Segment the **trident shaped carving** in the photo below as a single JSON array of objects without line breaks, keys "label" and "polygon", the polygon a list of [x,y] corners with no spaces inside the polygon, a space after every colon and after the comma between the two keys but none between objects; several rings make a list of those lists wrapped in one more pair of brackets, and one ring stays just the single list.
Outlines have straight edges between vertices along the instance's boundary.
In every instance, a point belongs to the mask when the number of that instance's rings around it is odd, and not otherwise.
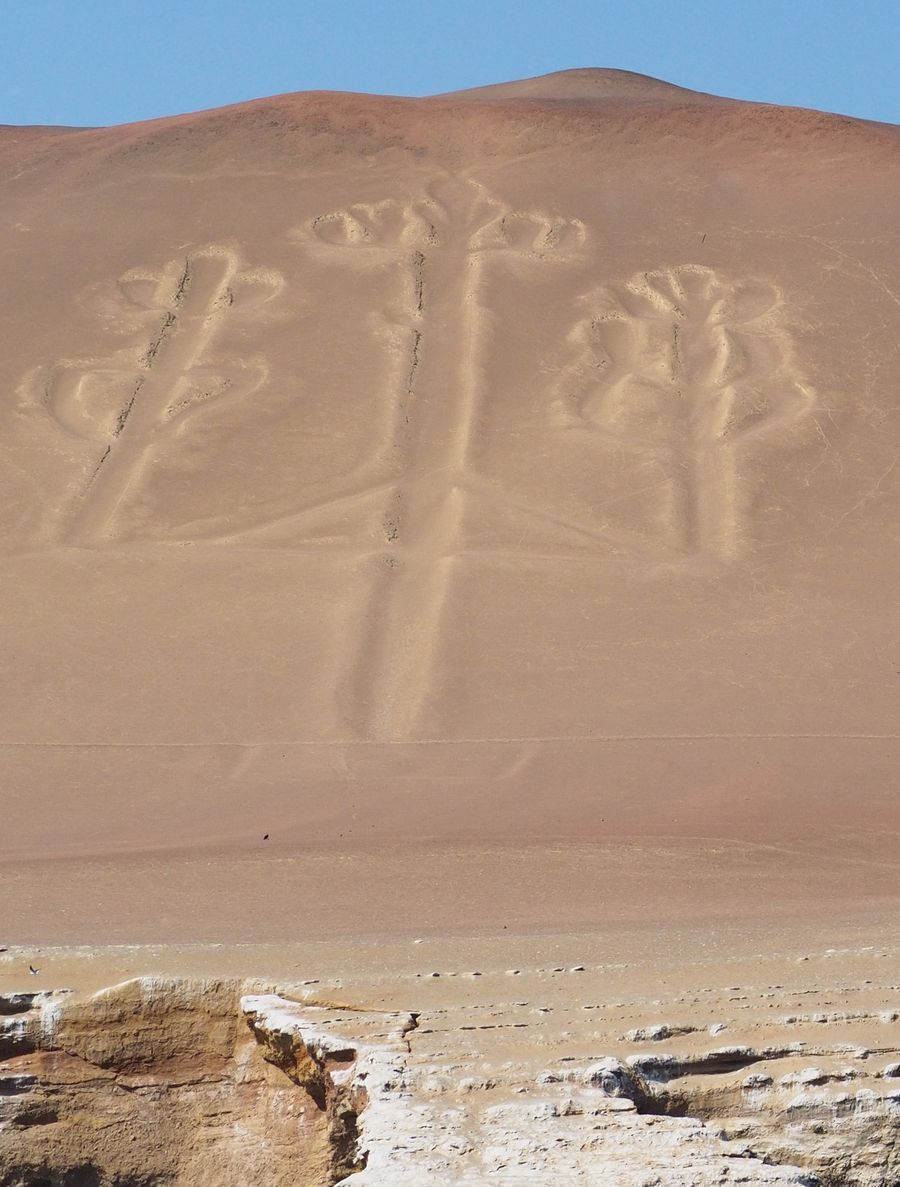
[{"label": "trident shaped carving", "polygon": [[[511,209],[473,181],[446,181],[413,200],[357,204],[314,217],[291,236],[305,251],[381,269],[390,264],[403,279],[401,300],[379,316],[395,368],[388,399],[372,409],[371,449],[357,468],[317,486],[314,501],[260,522],[252,509],[186,526],[188,533],[208,541],[286,543],[301,547],[342,535],[371,568],[355,641],[347,649],[349,667],[337,681],[342,714],[362,737],[392,741],[414,735],[438,670],[437,659],[469,508],[496,507],[509,520],[551,527],[562,538],[658,559],[731,558],[740,547],[742,509],[737,478],[739,449],[804,417],[815,399],[794,368],[776,289],[768,283],[732,283],[694,264],[643,274],[590,295],[589,310],[570,334],[574,358],[557,387],[561,427],[657,459],[665,478],[665,508],[645,534],[582,521],[525,503],[479,472],[475,443],[486,394],[484,368],[492,318],[484,294],[493,269],[527,270],[578,259],[587,234],[581,221],[548,212]],[[157,273],[129,272],[117,285],[108,314],[134,331],[140,344],[103,359],[63,360],[32,375],[27,387],[65,432],[97,442],[92,470],[57,524],[57,542],[94,547],[118,539],[140,479],[171,435],[184,432],[203,406],[254,391],[266,378],[263,360],[214,360],[214,340],[227,320],[263,306],[282,284],[275,274],[244,270],[232,252],[207,247]]]}]

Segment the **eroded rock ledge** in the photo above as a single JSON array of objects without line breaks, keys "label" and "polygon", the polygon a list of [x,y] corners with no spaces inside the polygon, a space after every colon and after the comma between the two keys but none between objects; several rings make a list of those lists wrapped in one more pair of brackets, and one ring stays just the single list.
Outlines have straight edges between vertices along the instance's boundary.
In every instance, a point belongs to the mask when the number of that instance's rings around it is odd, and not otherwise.
[{"label": "eroded rock ledge", "polygon": [[[412,1023],[408,1016],[374,1015],[337,1011],[273,996],[243,996],[244,985],[220,981],[182,982],[141,978],[78,1001],[64,992],[8,995],[0,1000],[0,1181],[3,1187],[147,1187],[158,1184],[211,1185],[331,1185],[365,1165],[356,1130],[356,1111],[365,1104],[369,1061],[407,1053],[401,1037]],[[352,1043],[340,1035],[342,1025],[353,1033]]]},{"label": "eroded rock ledge", "polygon": [[[877,1041],[727,1045],[697,1026],[660,1023],[621,1036],[621,1049],[536,1069],[516,1060],[474,1061],[437,1016],[417,1026],[417,1014],[371,1011],[310,999],[299,989],[234,982],[140,978],[83,998],[62,991],[8,994],[0,999],[0,1187],[216,1187],[357,1185],[614,1183],[623,1187],[693,1187],[740,1183],[835,1187],[895,1187],[900,1180],[900,1084],[896,1016],[853,1017],[853,1034],[868,1026]],[[514,1029],[516,1003],[508,1004],[509,1019],[483,1027],[487,1030]]]}]

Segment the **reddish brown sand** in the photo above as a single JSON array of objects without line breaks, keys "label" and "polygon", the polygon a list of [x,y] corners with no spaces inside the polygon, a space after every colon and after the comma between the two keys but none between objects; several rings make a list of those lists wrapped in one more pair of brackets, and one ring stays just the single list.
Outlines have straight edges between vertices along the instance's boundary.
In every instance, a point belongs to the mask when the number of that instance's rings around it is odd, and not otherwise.
[{"label": "reddish brown sand", "polygon": [[898,544],[900,337],[900,130],[841,117],[723,100],[614,71],[580,71],[423,101],[336,94],[293,94],[202,114],[102,130],[0,128],[2,685],[0,699],[0,942],[196,941],[720,923],[888,918],[900,903]]}]

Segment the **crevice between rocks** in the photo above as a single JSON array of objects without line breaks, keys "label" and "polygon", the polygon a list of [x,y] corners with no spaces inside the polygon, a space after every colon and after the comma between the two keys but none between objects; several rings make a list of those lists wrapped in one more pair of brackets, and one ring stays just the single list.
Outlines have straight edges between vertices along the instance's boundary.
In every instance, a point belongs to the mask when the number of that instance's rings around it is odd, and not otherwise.
[{"label": "crevice between rocks", "polygon": [[[720,1138],[738,1150],[737,1156],[755,1158],[765,1165],[798,1167],[809,1171],[808,1187],[898,1187],[900,1183],[900,1100],[895,1092],[880,1097],[872,1092],[825,1094],[779,1092],[779,1086],[769,1074],[755,1074],[738,1081],[734,1075],[750,1067],[801,1055],[797,1047],[757,1049],[724,1048],[694,1056],[649,1055],[632,1057],[625,1063],[612,1059],[600,1063],[593,1082],[615,1095],[630,1098],[638,1115],[693,1119],[715,1128]],[[830,1086],[841,1077],[809,1068],[805,1073],[785,1077],[781,1088]]]}]

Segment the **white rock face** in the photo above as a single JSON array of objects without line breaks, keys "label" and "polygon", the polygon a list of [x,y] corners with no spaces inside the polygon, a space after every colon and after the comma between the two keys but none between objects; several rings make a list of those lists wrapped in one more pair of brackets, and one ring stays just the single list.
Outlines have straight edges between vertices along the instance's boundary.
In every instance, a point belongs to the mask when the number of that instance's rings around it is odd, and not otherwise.
[{"label": "white rock face", "polygon": [[[896,1133],[900,1118],[899,1062],[874,1062],[857,1039],[881,1020],[857,1013],[850,1036],[839,1018],[787,1043],[764,1003],[734,1045],[713,1047],[707,1023],[669,1035],[671,1050],[630,1054],[613,1016],[603,1030],[592,1010],[563,995],[539,1014],[531,1003],[492,998],[489,986],[480,1000],[413,1013],[316,1004],[271,991],[242,993],[240,984],[143,980],[78,1001],[55,995],[7,999],[0,1038],[7,1050],[0,1067],[0,1104],[9,1101],[7,1122],[0,1114],[0,1177],[22,1157],[24,1118],[64,1103],[71,1070],[61,1077],[61,1052],[78,1071],[77,1100],[56,1127],[56,1154],[64,1125],[73,1166],[87,1145],[113,1165],[121,1153],[118,1134],[145,1136],[163,1121],[184,1145],[172,1187],[246,1187],[263,1157],[271,1183],[341,1183],[345,1187],[473,1187],[496,1183],[511,1187],[613,1184],[619,1187],[725,1187],[734,1184],[805,1187],[838,1180],[849,1187],[891,1187],[897,1180]],[[201,1098],[215,1124],[199,1145],[179,1119],[182,1108],[197,1110]],[[52,1156],[53,1136],[46,1125],[32,1127],[33,1167]],[[87,1119],[98,1110],[111,1121],[101,1148]],[[650,1017],[634,1029],[649,1039],[657,1025]],[[319,1158],[307,1181],[294,1174]],[[166,1154],[159,1141],[152,1148],[162,1167]],[[152,1083],[158,1106],[141,1094]],[[139,1110],[153,1106],[151,1126]]]},{"label": "white rock face", "polygon": [[672,1187],[695,1187],[707,1183],[807,1184],[814,1181],[801,1168],[768,1166],[760,1159],[736,1158],[711,1127],[693,1119],[638,1115],[634,1100],[645,1096],[643,1081],[631,1067],[614,1057],[527,1077],[527,1068],[510,1063],[503,1074],[476,1081],[461,1064],[455,1076],[417,1056],[413,1016],[384,1016],[323,1010],[270,995],[242,997],[241,1007],[257,1028],[272,1034],[299,1038],[321,1066],[326,1067],[330,1055],[354,1052],[353,1066],[341,1068],[341,1085],[366,1100],[358,1118],[359,1148],[366,1167],[341,1181],[347,1187],[423,1187],[427,1184],[541,1184],[614,1182],[625,1187],[644,1187],[649,1182],[664,1182]]}]

